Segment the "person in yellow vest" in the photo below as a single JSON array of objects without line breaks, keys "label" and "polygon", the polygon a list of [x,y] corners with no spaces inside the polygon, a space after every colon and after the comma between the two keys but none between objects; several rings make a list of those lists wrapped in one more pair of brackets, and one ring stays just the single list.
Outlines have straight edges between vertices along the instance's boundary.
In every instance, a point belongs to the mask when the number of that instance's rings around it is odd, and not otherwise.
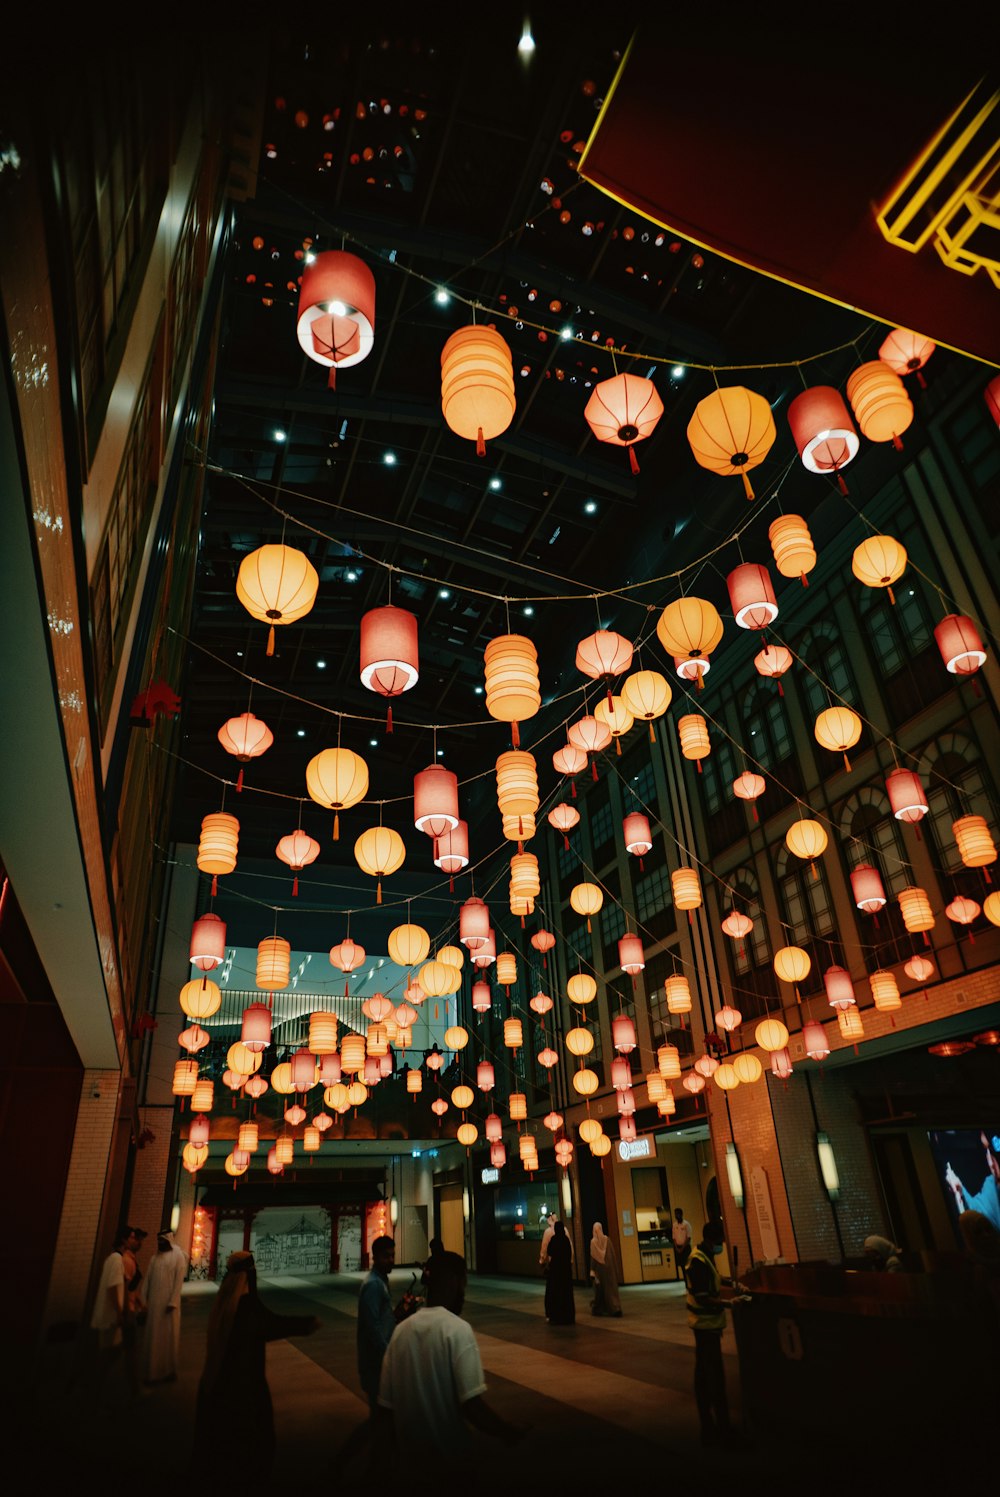
[{"label": "person in yellow vest", "polygon": [[694,1334],[695,1350],[694,1392],[701,1426],[701,1443],[707,1446],[742,1447],[746,1441],[731,1427],[721,1346],[725,1325],[727,1301],[722,1297],[722,1280],[714,1261],[724,1245],[724,1227],[720,1221],[709,1221],[703,1228],[702,1239],[690,1255],[684,1268],[688,1322]]}]

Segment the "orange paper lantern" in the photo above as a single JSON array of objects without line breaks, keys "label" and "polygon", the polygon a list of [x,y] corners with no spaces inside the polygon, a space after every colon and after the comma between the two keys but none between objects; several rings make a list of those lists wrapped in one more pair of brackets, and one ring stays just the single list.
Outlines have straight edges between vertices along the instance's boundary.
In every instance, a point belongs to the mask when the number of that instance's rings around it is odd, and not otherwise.
[{"label": "orange paper lantern", "polygon": [[442,389],[442,410],[446,424],[456,435],[475,442],[478,456],[485,455],[485,442],[502,434],[510,424],[516,408],[511,350],[496,329],[484,326],[470,325],[459,329],[448,338],[441,353]]},{"label": "orange paper lantern", "polygon": [[847,379],[847,395],[861,432],[869,440],[875,442],[892,441],[897,450],[902,447],[900,436],[909,426],[913,418],[913,405],[898,374],[879,359],[862,364]]},{"label": "orange paper lantern", "polygon": [[696,461],[701,466],[722,475],[741,475],[747,499],[755,497],[747,474],[765,459],[774,441],[776,432],[769,404],[763,397],[741,386],[717,389],[698,403],[687,429],[687,437]]},{"label": "orange paper lantern", "polygon": [[534,644],[523,635],[507,634],[494,638],[486,647],[484,658],[486,706],[490,716],[499,721],[510,722],[512,730],[512,741],[515,748],[519,745],[519,723],[528,720],[538,712],[541,701],[539,683],[537,653]]},{"label": "orange paper lantern", "polygon": [[236,585],[237,598],[251,616],[270,625],[266,654],[271,657],[274,652],[274,627],[289,625],[305,616],[313,607],[320,582],[316,570],[303,552],[283,544],[268,544],[246,555],[240,565]]},{"label": "orange paper lantern", "polygon": [[663,413],[663,404],[651,380],[641,376],[625,373],[600,382],[595,386],[584,411],[585,419],[595,437],[600,441],[628,448],[631,472],[638,473],[639,467],[634,451],[634,444],[649,437]]}]

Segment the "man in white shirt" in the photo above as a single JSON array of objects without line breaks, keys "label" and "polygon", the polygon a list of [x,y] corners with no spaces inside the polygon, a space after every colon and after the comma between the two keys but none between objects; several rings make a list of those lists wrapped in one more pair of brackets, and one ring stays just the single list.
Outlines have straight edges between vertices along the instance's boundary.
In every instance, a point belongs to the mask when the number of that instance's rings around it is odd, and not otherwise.
[{"label": "man in white shirt", "polygon": [[473,1328],[460,1318],[466,1287],[466,1266],[461,1256],[446,1251],[435,1260],[427,1284],[427,1305],[397,1327],[385,1353],[377,1402],[392,1420],[397,1449],[408,1462],[417,1451],[434,1455],[439,1473],[441,1460],[457,1461],[469,1445],[468,1424],[512,1444],[523,1432],[498,1416],[481,1397],[487,1388]]}]

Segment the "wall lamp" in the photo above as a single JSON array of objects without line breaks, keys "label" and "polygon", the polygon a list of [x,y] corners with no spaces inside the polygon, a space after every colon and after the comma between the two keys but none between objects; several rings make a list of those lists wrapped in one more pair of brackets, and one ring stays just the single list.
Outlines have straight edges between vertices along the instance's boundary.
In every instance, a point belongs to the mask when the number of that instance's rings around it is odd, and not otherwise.
[{"label": "wall lamp", "polygon": [[740,1162],[735,1142],[729,1141],[726,1145],[726,1171],[730,1192],[737,1208],[742,1210],[745,1202],[745,1191]]},{"label": "wall lamp", "polygon": [[840,1180],[835,1156],[830,1138],[825,1131],[818,1131],[816,1135],[816,1147],[824,1187],[831,1202],[838,1201],[840,1194]]}]

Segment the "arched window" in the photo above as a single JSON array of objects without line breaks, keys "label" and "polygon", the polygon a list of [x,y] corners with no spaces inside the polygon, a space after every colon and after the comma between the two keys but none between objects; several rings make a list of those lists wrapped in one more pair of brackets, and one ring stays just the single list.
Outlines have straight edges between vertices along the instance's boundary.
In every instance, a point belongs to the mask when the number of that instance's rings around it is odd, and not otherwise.
[{"label": "arched window", "polygon": [[822,987],[822,971],[832,963],[843,963],[843,951],[836,933],[833,906],[825,871],[819,858],[807,866],[783,845],[778,852],[776,862],[778,896],[784,927],[781,944],[793,944],[805,948],[812,960],[812,970],[805,986],[811,992]]},{"label": "arched window", "polygon": [[792,757],[793,745],[783,701],[774,688],[762,683],[750,689],[744,705],[744,729],[748,754],[767,771],[775,771]]},{"label": "arched window", "polygon": [[798,653],[809,669],[799,671],[795,677],[803,692],[812,721],[831,704],[826,687],[833,693],[833,702],[857,706],[859,697],[846,648],[834,623],[822,623],[807,631],[798,647]]},{"label": "arched window", "polygon": [[751,869],[741,868],[725,878],[725,883],[734,895],[732,900],[720,889],[724,919],[731,906],[754,921],[754,928],[743,941],[735,941],[726,937],[733,973],[738,979],[756,967],[765,967],[770,964],[772,955],[768,939],[765,919],[756,877]]},{"label": "arched window", "polygon": [[858,910],[852,897],[860,939],[871,951],[874,966],[887,966],[898,961],[909,948],[905,927],[896,897],[901,889],[917,881],[907,857],[900,824],[893,816],[887,795],[881,785],[869,785],[858,791],[844,803],[839,816],[840,842],[848,873],[864,863],[874,866],[879,872],[887,898],[887,904],[875,916]]},{"label": "arched window", "polygon": [[928,604],[923,582],[909,569],[895,588],[896,603],[892,605],[882,589],[861,588],[860,605],[862,634],[867,639],[876,675],[880,682],[891,723],[899,724],[907,721],[951,689],[954,683],[942,666],[933,635],[933,612]]},{"label": "arched window", "polygon": [[[954,875],[963,869],[953,830],[953,822],[962,816],[972,814],[984,816],[996,843],[998,820],[995,799],[995,788],[988,776],[977,746],[961,734],[947,734],[927,750],[919,765],[919,772],[927,794],[929,812],[925,820],[929,827],[939,865],[946,873]],[[981,888],[981,876],[977,870],[969,870],[974,888]]]},{"label": "arched window", "polygon": [[702,786],[707,814],[713,816],[732,801],[732,782],[739,771],[736,767],[736,760],[732,744],[729,739],[717,734],[712,738],[712,751],[702,762]]}]

